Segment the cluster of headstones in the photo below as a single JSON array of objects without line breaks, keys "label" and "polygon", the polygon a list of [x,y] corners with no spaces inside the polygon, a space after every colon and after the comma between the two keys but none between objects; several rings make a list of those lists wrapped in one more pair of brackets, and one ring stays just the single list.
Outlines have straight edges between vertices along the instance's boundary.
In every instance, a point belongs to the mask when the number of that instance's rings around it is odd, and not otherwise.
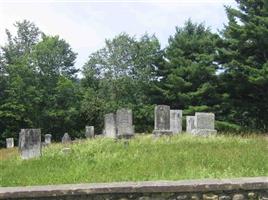
[{"label": "cluster of headstones", "polygon": [[[104,129],[102,135],[107,137],[114,138],[123,138],[128,139],[134,136],[134,130],[132,110],[130,109],[123,108],[117,110],[116,114],[112,113],[106,114],[104,117]],[[155,118],[154,121],[154,129],[153,134],[156,136],[177,134],[182,132],[182,110],[170,110],[170,107],[166,105],[156,105],[154,113]],[[39,157],[41,153],[42,146],[46,146],[50,144],[52,135],[47,133],[45,136],[45,141],[41,143],[41,129],[21,129],[21,131],[19,134],[19,145],[18,145],[20,154],[22,159],[27,159],[35,157]],[[218,132],[214,129],[215,115],[212,113],[204,113],[198,112],[193,116],[186,116],[186,132],[190,133],[194,135],[205,135],[205,136],[217,133]],[[94,126],[85,126],[85,134],[86,138],[94,138]],[[8,149],[14,147],[14,138],[6,138],[6,145]],[[62,144],[71,143],[71,138],[66,132],[62,138]]]},{"label": "cluster of headstones", "polygon": [[107,137],[114,138],[126,138],[126,139],[130,138],[135,135],[134,134],[133,118],[132,111],[131,109],[121,108],[123,109],[118,109],[116,112],[116,114],[112,113],[109,113],[104,116],[104,126],[103,135]]},{"label": "cluster of headstones", "polygon": [[190,133],[194,135],[212,135],[217,133],[217,131],[215,129],[215,115],[212,113],[197,112],[196,111],[195,116],[186,116],[186,132]]},{"label": "cluster of headstones", "polygon": [[[182,131],[182,110],[170,110],[170,107],[166,105],[159,105],[155,107],[155,120],[154,129],[153,133],[157,136],[162,135],[169,135],[179,133],[183,132]],[[195,116],[186,116],[186,132],[195,135],[201,135],[205,136],[210,135],[218,133],[217,132],[214,127],[215,121],[215,115],[212,113],[197,112],[196,111]]]},{"label": "cluster of headstones", "polygon": [[[27,130],[40,130],[38,129],[21,129],[21,133],[18,135],[20,135],[19,140],[19,146],[21,143],[22,145],[24,141],[28,141],[25,138],[27,134],[24,135],[23,133],[27,132]],[[14,138],[6,138],[6,148],[14,148]],[[43,145],[45,146],[51,144],[51,140],[52,136],[51,134],[47,134],[46,133],[45,138]]]},{"label": "cluster of headstones", "polygon": [[[21,129],[20,133],[19,134],[19,139],[18,148],[20,155],[22,159],[28,159],[41,156],[42,148],[44,146],[51,144],[51,140],[52,136],[51,134],[46,134],[44,138],[45,138],[44,142],[42,144],[41,139],[41,129]],[[71,137],[66,132],[62,138],[62,142],[63,144],[70,143],[71,141]],[[9,148],[13,148],[14,146],[14,138],[7,138],[6,141],[6,147]]]}]

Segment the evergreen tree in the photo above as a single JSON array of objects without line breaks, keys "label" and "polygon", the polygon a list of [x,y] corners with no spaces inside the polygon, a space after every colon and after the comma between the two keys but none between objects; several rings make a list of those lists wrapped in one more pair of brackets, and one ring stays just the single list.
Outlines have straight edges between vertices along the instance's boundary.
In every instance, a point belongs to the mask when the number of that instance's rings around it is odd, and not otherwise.
[{"label": "evergreen tree", "polygon": [[169,42],[165,52],[165,57],[164,62],[160,66],[158,71],[159,81],[156,82],[156,93],[158,97],[154,99],[158,103],[163,103],[175,108],[185,109],[189,109],[189,112],[209,110],[213,110],[213,106],[217,105],[219,99],[216,92],[217,82],[216,69],[217,71],[217,65],[214,61],[216,50],[215,46],[218,36],[214,34],[202,24],[195,24],[189,19],[182,28],[176,27],[176,32],[173,36],[169,38]]},{"label": "evergreen tree", "polygon": [[222,66],[223,72],[221,75],[221,86],[222,92],[226,97],[226,102],[222,105],[223,115],[227,118],[239,124],[250,128],[262,130],[268,130],[268,45],[268,2],[265,0],[237,0],[238,8],[225,7],[229,21],[222,33],[223,40],[218,44],[219,62]]}]

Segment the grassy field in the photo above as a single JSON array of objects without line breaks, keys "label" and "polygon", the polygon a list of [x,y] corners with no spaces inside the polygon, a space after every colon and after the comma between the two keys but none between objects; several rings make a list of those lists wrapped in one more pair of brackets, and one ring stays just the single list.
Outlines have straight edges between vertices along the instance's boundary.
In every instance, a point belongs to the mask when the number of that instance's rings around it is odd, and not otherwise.
[{"label": "grassy field", "polygon": [[41,158],[29,160],[21,160],[18,155],[16,149],[10,150],[4,149],[0,150],[0,186],[16,186],[33,185],[74,183],[99,182],[155,180],[172,180],[189,179],[212,178],[248,177],[255,176],[268,176],[268,139],[260,136],[250,136],[246,137],[234,136],[220,136],[207,138],[188,136],[190,135],[181,135],[168,138],[166,137],[155,139],[150,136],[139,136],[132,140],[127,144],[122,141],[114,141],[110,139],[101,138],[82,141],[69,145],[71,152],[65,155],[61,151],[63,147],[61,144],[54,144],[43,149],[43,154]]}]

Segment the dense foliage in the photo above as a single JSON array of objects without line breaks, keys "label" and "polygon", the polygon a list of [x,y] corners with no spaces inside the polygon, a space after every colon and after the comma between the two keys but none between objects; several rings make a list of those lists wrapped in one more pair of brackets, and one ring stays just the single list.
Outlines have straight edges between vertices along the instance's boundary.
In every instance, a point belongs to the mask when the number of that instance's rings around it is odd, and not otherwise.
[{"label": "dense foliage", "polygon": [[162,50],[159,40],[153,35],[146,34],[138,38],[123,33],[112,39],[106,39],[104,47],[91,54],[84,66],[80,66],[83,78],[77,78],[78,70],[74,67],[76,56],[69,44],[58,36],[48,36],[32,23],[28,21],[16,22],[17,34],[13,35],[7,30],[7,41],[0,51],[0,145],[4,144],[6,137],[17,137],[18,133],[21,128],[37,127],[42,129],[42,134],[51,133],[54,139],[58,139],[67,131],[74,137],[82,137],[85,125],[94,125],[97,133],[101,133],[103,126],[103,114],[113,112],[120,107],[128,107],[133,109],[135,128],[137,132],[144,132],[151,131],[153,127],[153,109],[155,104],[167,104],[172,108],[183,109],[185,114],[192,114],[197,111],[211,111],[216,113],[217,127],[225,131],[230,130],[239,131],[243,129],[248,130],[268,131],[268,2],[264,0],[237,0],[238,8],[225,7],[229,22],[220,33],[214,33],[203,24],[197,24],[189,20],[181,27],[177,27],[174,35],[170,36],[167,47]]},{"label": "dense foliage", "polygon": [[220,41],[217,47],[219,56],[218,61],[221,66],[222,66],[223,72],[220,76],[221,82],[219,86],[225,97],[221,108],[224,119],[237,123],[245,127],[266,131],[268,130],[268,46],[268,1],[264,0],[239,0],[239,9],[236,9],[228,7],[226,9],[229,22],[222,33],[223,40]]}]

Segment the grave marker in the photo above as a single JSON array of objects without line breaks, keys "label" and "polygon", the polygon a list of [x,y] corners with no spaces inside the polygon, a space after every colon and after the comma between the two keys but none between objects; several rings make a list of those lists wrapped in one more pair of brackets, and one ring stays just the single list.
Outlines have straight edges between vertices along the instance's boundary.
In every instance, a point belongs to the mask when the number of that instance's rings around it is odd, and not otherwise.
[{"label": "grave marker", "polygon": [[47,145],[51,144],[51,140],[52,136],[51,134],[45,134],[45,145]]},{"label": "grave marker", "polygon": [[94,136],[94,126],[86,126],[85,129],[86,130],[85,133],[86,138],[93,138]]},{"label": "grave marker", "polygon": [[105,114],[104,119],[104,131],[103,131],[105,135],[106,136],[112,138],[116,138],[116,121],[115,114],[113,113],[108,113],[110,114]]},{"label": "grave marker", "polygon": [[177,134],[182,132],[182,110],[170,110],[170,130],[171,130],[173,134]]},{"label": "grave marker", "polygon": [[14,138],[6,138],[6,148],[13,148],[14,146]]},{"label": "grave marker", "polygon": [[22,159],[28,159],[41,156],[41,129],[21,129],[20,133],[19,134],[19,149],[20,155]]},{"label": "grave marker", "polygon": [[71,143],[71,138],[68,133],[65,133],[63,137],[62,138],[62,143],[64,144]]},{"label": "grave marker", "polygon": [[195,119],[194,124],[195,122],[195,128],[190,132],[194,135],[201,135],[205,136],[210,135],[218,133],[217,132],[214,127],[215,125],[215,117],[214,113],[204,113],[199,112],[195,113]]},{"label": "grave marker", "polygon": [[154,116],[155,117],[154,124],[154,129],[153,133],[155,136],[166,135],[171,135],[172,133],[172,131],[170,129],[170,107],[166,105],[158,105],[155,107]]},{"label": "grave marker", "polygon": [[120,138],[130,138],[134,136],[133,118],[132,114],[132,110],[131,109],[121,108],[123,109],[118,109],[116,113],[116,119],[117,133],[117,137]]},{"label": "grave marker", "polygon": [[194,123],[195,119],[195,116],[186,116],[186,131],[187,133],[191,133],[191,132],[195,127],[195,121]]}]

